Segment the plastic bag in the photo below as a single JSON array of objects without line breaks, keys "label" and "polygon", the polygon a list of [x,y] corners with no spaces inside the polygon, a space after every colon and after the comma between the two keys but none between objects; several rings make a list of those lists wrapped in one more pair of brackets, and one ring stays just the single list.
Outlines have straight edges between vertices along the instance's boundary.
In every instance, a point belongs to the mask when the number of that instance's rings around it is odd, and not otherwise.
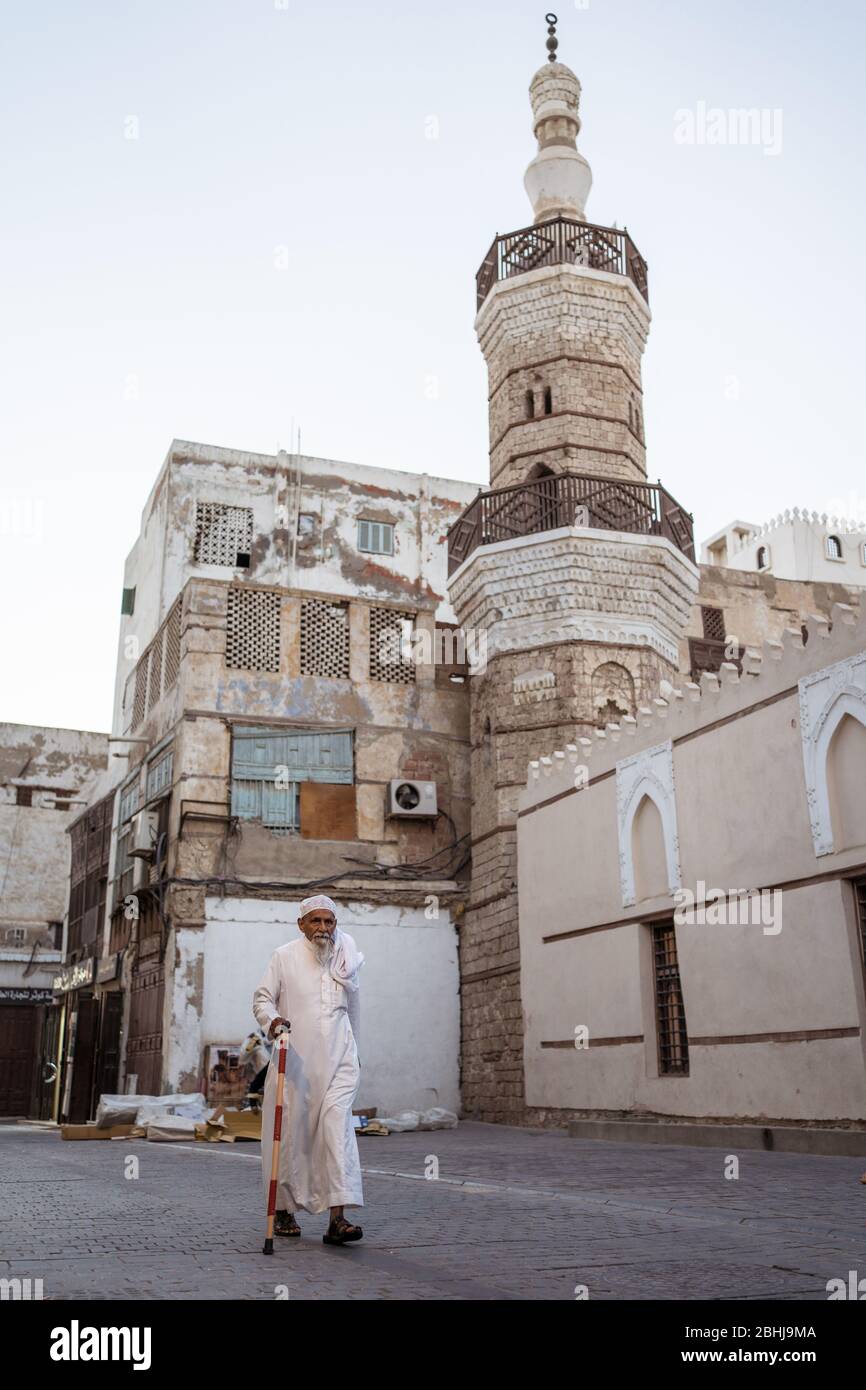
[{"label": "plastic bag", "polygon": [[145,1126],[168,1115],[176,1115],[199,1121],[204,1120],[209,1110],[203,1093],[175,1094],[154,1097],[138,1097],[139,1105],[134,1122],[139,1126]]},{"label": "plastic bag", "polygon": [[423,1112],[412,1110],[401,1111],[395,1117],[382,1117],[378,1122],[393,1132],[408,1132],[416,1130],[431,1130],[453,1128],[458,1125],[458,1118],[455,1113],[441,1107],[433,1107]]},{"label": "plastic bag", "polygon": [[109,1128],[114,1125],[121,1124],[134,1124],[138,1109],[142,1102],[149,1098],[136,1095],[117,1095],[105,1094],[100,1097],[96,1111],[95,1124],[97,1128]]},{"label": "plastic bag", "polygon": [[434,1107],[422,1113],[418,1127],[422,1130],[430,1130],[452,1128],[456,1127],[458,1123],[457,1115],[441,1107]]}]

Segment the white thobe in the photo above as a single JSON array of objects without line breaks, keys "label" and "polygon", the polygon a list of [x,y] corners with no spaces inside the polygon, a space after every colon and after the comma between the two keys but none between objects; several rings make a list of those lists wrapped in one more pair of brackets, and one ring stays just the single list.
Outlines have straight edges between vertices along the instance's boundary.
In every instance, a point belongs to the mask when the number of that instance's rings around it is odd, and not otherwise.
[{"label": "white thobe", "polygon": [[[333,1206],[363,1206],[363,1190],[357,1142],[352,1122],[352,1107],[361,1081],[358,1053],[359,991],[348,989],[331,975],[332,959],[321,963],[312,944],[303,936],[275,950],[253,999],[253,1013],[265,1032],[278,1015],[292,1024],[286,1047],[286,1069],[276,1209],[320,1213]],[[266,1078],[262,1111],[262,1168],[266,1203],[269,1192],[279,1049],[275,1045]],[[355,942],[343,932],[346,945],[355,951]]]}]

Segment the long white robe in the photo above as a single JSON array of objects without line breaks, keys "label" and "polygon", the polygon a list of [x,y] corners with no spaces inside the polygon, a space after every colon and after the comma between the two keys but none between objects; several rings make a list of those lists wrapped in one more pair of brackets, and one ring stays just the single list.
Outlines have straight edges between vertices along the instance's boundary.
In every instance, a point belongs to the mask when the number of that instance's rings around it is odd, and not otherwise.
[{"label": "long white robe", "polygon": [[[286,1048],[286,1068],[276,1210],[322,1212],[333,1206],[363,1206],[363,1190],[357,1142],[352,1122],[352,1108],[360,1082],[357,1037],[360,1012],[358,990],[348,989],[331,975],[333,960],[320,962],[311,943],[302,935],[274,952],[252,1002],[257,1023],[266,1031],[275,1017],[280,1016],[292,1023]],[[262,1114],[262,1168],[266,1203],[269,1191],[279,1048],[274,1047],[265,1085]],[[355,952],[354,940],[341,932],[346,947]]]}]

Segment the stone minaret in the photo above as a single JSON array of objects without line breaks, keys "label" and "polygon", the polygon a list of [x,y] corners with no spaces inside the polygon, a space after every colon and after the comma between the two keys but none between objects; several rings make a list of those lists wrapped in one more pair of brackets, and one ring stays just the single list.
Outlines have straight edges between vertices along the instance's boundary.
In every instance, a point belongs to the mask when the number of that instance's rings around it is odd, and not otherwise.
[{"label": "stone minaret", "polygon": [[591,183],[590,168],[578,150],[580,83],[555,57],[557,40],[551,24],[548,60],[529,85],[538,151],[526,171],[525,184],[535,213],[534,226],[496,239],[478,273],[477,333],[489,372],[490,491],[481,494],[450,532],[451,596],[463,631],[486,640],[487,666],[471,677],[473,889],[461,933],[463,1103],[466,1114],[513,1123],[543,1118],[525,1107],[516,851],[517,802],[529,760],[587,737],[616,737],[621,723],[653,700],[664,677],[676,682],[678,642],[698,587],[690,518],[660,486],[647,483],[640,366],[650,323],[645,265],[626,231],[587,223],[584,210]]}]

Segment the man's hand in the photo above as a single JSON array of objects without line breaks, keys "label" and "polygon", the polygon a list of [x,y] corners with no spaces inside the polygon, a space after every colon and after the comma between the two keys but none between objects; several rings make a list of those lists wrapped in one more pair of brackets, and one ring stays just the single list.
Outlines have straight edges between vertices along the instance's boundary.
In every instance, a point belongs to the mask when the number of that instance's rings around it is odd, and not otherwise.
[{"label": "man's hand", "polygon": [[277,1030],[282,1027],[289,1031],[291,1030],[290,1022],[278,1016],[273,1019],[270,1026],[268,1034],[269,1038],[273,1039],[276,1035]]}]

